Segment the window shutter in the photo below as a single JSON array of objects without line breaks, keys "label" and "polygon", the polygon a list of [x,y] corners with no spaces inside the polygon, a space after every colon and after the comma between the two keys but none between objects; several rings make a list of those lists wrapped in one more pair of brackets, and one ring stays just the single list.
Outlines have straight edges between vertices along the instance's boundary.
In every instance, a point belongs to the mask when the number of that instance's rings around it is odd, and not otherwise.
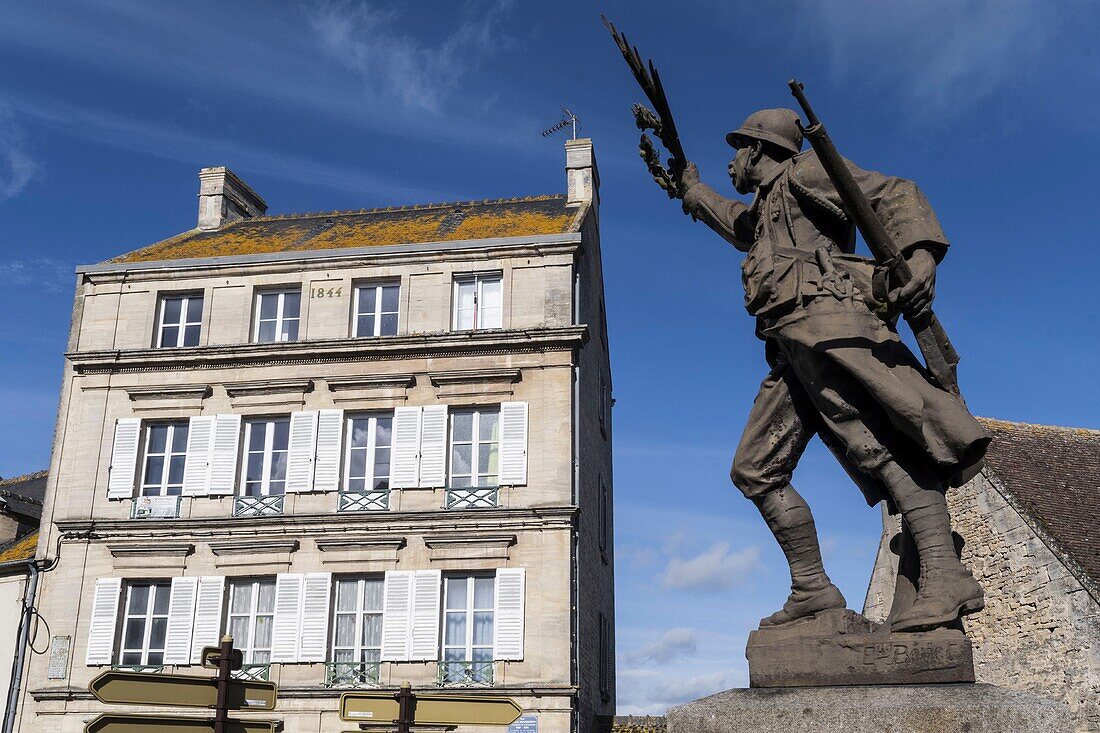
[{"label": "window shutter", "polygon": [[390,484],[392,488],[414,488],[418,486],[419,472],[419,458],[421,427],[421,407],[396,407],[394,414]]},{"label": "window shutter", "polygon": [[382,661],[409,661],[409,650],[413,575],[413,571],[387,571],[385,575],[384,589],[381,657]]},{"label": "window shutter", "polygon": [[525,485],[527,481],[528,412],[528,402],[505,402],[500,405],[500,464],[499,483],[503,485]]},{"label": "window shutter", "polygon": [[426,488],[446,486],[447,418],[447,406],[443,405],[423,406],[420,456],[419,487]]},{"label": "window shutter", "polygon": [[165,641],[164,663],[169,664],[189,664],[191,655],[192,635],[195,611],[195,604],[199,579],[195,577],[177,577],[172,580]]},{"label": "window shutter", "polygon": [[123,499],[133,497],[134,493],[140,438],[141,419],[123,418],[116,422],[111,460],[109,468],[107,495],[109,499]]},{"label": "window shutter", "polygon": [[122,578],[98,578],[95,585],[93,603],[89,626],[86,657],[86,665],[107,665],[112,663],[119,602]]},{"label": "window shutter", "polygon": [[301,621],[301,605],[304,578],[302,574],[294,573],[279,573],[276,578],[274,619],[273,624],[271,662],[285,663],[297,661]]},{"label": "window shutter", "polygon": [[332,573],[306,573],[304,580],[300,642],[298,662],[326,662],[329,621],[329,613],[332,577]]},{"label": "window shutter", "polygon": [[215,420],[215,416],[198,416],[190,418],[189,423],[182,494],[186,496],[208,495],[209,491],[210,464]]},{"label": "window shutter", "polygon": [[220,641],[220,634],[225,581],[225,576],[204,576],[199,579],[195,607],[195,612],[190,654],[192,664],[202,664],[201,654],[204,647],[218,645]]},{"label": "window shutter", "polygon": [[286,478],[286,493],[311,492],[313,481],[313,466],[316,444],[318,413],[314,411],[298,411],[290,415]]},{"label": "window shutter", "polygon": [[495,583],[494,632],[494,660],[518,661],[523,659],[525,615],[525,568],[502,568],[497,570]]},{"label": "window shutter", "polygon": [[209,495],[232,495],[235,489],[238,472],[238,454],[240,442],[241,416],[234,414],[220,414],[215,417],[209,475]]},{"label": "window shutter", "polygon": [[325,492],[339,490],[342,439],[344,427],[343,410],[338,409],[319,410],[318,417],[316,455],[314,466],[313,490]]},{"label": "window shutter", "polygon": [[441,570],[418,570],[414,572],[410,654],[410,660],[419,660],[434,661],[438,660],[439,650],[441,579]]}]

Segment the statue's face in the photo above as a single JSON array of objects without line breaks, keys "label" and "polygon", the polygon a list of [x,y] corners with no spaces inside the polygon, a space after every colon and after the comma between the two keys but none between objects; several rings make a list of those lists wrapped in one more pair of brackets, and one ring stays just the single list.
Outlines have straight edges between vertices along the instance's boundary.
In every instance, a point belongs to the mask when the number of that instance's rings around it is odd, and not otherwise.
[{"label": "statue's face", "polygon": [[728,172],[735,188],[743,196],[754,192],[758,183],[758,178],[753,175],[754,170],[753,157],[754,147],[749,144],[738,149],[737,153],[728,166]]}]

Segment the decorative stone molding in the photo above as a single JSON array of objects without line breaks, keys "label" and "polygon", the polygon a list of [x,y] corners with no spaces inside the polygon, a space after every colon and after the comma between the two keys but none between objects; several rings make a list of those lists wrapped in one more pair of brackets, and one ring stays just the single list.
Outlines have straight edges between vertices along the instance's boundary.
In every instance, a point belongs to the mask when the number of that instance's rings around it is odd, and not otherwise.
[{"label": "decorative stone molding", "polygon": [[304,395],[313,389],[313,381],[309,379],[272,379],[230,383],[224,385],[233,408],[255,406],[300,406],[304,404]]},{"label": "decorative stone molding", "polygon": [[134,386],[124,388],[133,404],[134,412],[147,411],[155,411],[160,412],[167,409],[197,409],[201,408],[203,400],[211,395],[212,390],[210,385],[204,384],[194,384],[190,385],[166,385]]},{"label": "decorative stone molding", "polygon": [[376,571],[396,568],[399,551],[407,545],[405,537],[357,536],[352,535],[316,539],[318,550],[322,553],[321,560],[322,565],[355,565],[365,571]]},{"label": "decorative stone molding", "polygon": [[522,377],[521,370],[517,368],[464,370],[430,373],[428,375],[432,385],[436,388],[437,395],[441,397],[464,396],[486,396],[490,397],[511,396],[514,391],[512,385],[520,381]]},{"label": "decorative stone molding", "polygon": [[495,561],[503,564],[509,559],[510,549],[516,542],[516,534],[488,534],[482,535],[452,534],[426,535],[424,542],[427,548],[430,562],[456,568],[467,567],[470,561]]},{"label": "decorative stone molding", "polygon": [[407,401],[407,390],[416,384],[416,376],[409,374],[376,374],[370,375],[336,376],[325,379],[335,404],[349,402],[379,402],[391,403]]},{"label": "decorative stone molding", "polygon": [[194,545],[190,543],[159,543],[155,544],[128,544],[108,545],[107,548],[112,556],[115,570],[143,569],[182,570],[186,567],[186,558],[194,552]]},{"label": "decorative stone molding", "polygon": [[248,568],[257,571],[261,569],[270,570],[288,569],[291,562],[291,554],[299,549],[300,544],[297,539],[266,539],[260,540],[229,540],[209,543],[210,550],[215,556],[215,566],[219,568],[227,567],[234,568]]}]

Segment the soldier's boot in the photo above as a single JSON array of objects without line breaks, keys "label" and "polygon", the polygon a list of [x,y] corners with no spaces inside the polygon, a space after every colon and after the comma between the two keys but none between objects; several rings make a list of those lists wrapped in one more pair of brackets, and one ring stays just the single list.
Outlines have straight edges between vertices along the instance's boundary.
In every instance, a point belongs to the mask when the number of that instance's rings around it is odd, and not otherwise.
[{"label": "soldier's boot", "polygon": [[912,607],[891,620],[891,631],[914,631],[931,629],[951,623],[961,616],[981,610],[984,606],[984,594],[980,585],[956,554],[944,492],[930,480],[925,482],[930,488],[923,487],[898,465],[892,462],[881,468],[879,475],[888,487],[910,530],[917,548],[920,564],[919,587]]},{"label": "soldier's boot", "polygon": [[768,492],[754,500],[781,548],[790,566],[793,590],[782,609],[761,620],[760,627],[775,626],[813,615],[825,610],[845,607],[845,599],[824,571],[815,524],[809,506],[791,485]]}]

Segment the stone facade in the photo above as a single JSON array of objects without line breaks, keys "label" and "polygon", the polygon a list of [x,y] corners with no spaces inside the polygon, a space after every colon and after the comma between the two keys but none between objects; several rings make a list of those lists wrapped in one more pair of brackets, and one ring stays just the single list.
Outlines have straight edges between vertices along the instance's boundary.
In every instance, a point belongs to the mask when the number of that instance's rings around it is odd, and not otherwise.
[{"label": "stone facade", "polygon": [[[86,691],[92,677],[121,660],[128,588],[152,580],[171,584],[171,607],[192,608],[191,620],[168,616],[168,647],[190,627],[191,642],[227,628],[228,586],[246,579],[276,583],[271,656],[284,655],[256,671],[279,683],[278,717],[288,733],[338,730],[337,701],[343,689],[334,684],[335,583],[360,577],[385,582],[381,661],[364,667],[355,684],[393,689],[405,679],[424,692],[476,683],[481,693],[510,696],[538,720],[540,733],[586,732],[610,722],[614,707],[614,625],[612,532],[610,376],[599,251],[598,179],[590,140],[568,142],[569,194],[557,204],[570,224],[560,231],[524,232],[523,201],[509,203],[512,224],[485,239],[412,239],[405,243],[333,242],[334,217],[248,218],[204,234],[214,256],[174,261],[145,254],[80,270],[38,555],[51,554],[60,537],[60,563],[42,579],[38,606],[54,637],[72,637],[64,664],[32,656],[26,676],[19,729],[74,733],[103,708]],[[141,445],[149,425],[185,421],[190,427],[183,483],[192,480],[192,441],[202,417],[213,417],[204,493],[183,496],[163,518],[134,518],[150,447],[126,454],[123,429],[132,424]],[[391,484],[381,506],[344,508],[348,485],[321,486],[323,416],[336,416],[340,481],[352,471],[343,419],[356,415],[393,416]],[[454,415],[471,410],[499,417],[499,432],[480,436],[487,461],[476,472],[500,474],[499,484],[463,498],[453,475],[462,472]],[[352,339],[356,287],[376,281],[399,285],[396,334]],[[456,283],[476,273],[492,273],[501,286],[499,327],[458,328]],[[286,288],[301,295],[297,340],[257,343],[258,293]],[[165,295],[202,293],[197,345],[156,349]],[[230,432],[232,466],[218,468],[221,417],[230,431],[259,420],[288,419],[290,439],[283,459],[271,444],[243,445],[245,432]],[[241,497],[255,452],[266,477],[284,459],[287,490],[256,516],[257,498]],[[444,664],[460,622],[473,628],[465,644],[493,650],[488,665]],[[496,585],[493,604],[451,594],[447,583],[476,576]],[[263,230],[298,231],[279,252],[251,249],[247,238]],[[455,204],[449,220],[435,207],[403,218],[442,218],[433,231],[444,232],[480,203]],[[302,232],[329,232],[328,248],[302,247]],[[398,411],[422,407],[404,439]],[[195,660],[151,665],[196,674]],[[256,601],[248,621],[257,639],[261,621]],[[309,478],[296,492],[289,487],[304,464]],[[353,212],[360,225],[372,212]],[[400,605],[401,582],[411,599]],[[216,492],[219,474],[230,490]]]},{"label": "stone facade", "polygon": [[[955,529],[965,540],[961,557],[986,589],[986,609],[965,619],[965,629],[973,644],[977,681],[1066,701],[1074,718],[1076,731],[1100,731],[1100,591],[1084,564],[1091,561],[1067,550],[1076,533],[1068,525],[1071,521],[1042,510],[1043,503],[1058,502],[1059,483],[1073,477],[1081,456],[1058,461],[1059,441],[1066,430],[984,420],[995,436],[985,470],[974,480],[947,495]],[[888,518],[864,613],[878,621],[889,614],[896,560],[885,544],[897,530],[896,518]],[[1049,472],[1037,485],[1027,473],[1013,468],[1017,455],[1029,455],[1028,466],[1046,460],[1060,465],[1061,477]],[[1094,512],[1065,496],[1066,515],[1081,510],[1079,522],[1096,536]],[[1097,431],[1074,431],[1090,440],[1072,450],[1097,452],[1100,436]],[[1075,486],[1095,496],[1096,475],[1083,472]],[[1070,541],[1062,542],[1054,532],[1069,532]],[[1030,501],[1036,490],[1049,495],[1038,501]],[[1021,451],[1020,436],[1029,450]]]}]

